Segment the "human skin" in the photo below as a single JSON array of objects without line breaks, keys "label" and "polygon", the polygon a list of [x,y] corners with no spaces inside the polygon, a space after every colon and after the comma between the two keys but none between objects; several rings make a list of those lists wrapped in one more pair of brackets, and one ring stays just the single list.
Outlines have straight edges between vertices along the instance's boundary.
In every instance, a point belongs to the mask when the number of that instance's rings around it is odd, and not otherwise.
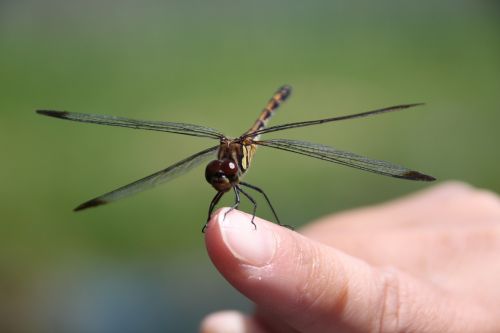
[{"label": "human skin", "polygon": [[223,219],[226,209],[221,209],[213,216],[205,235],[208,254],[220,273],[238,290],[257,306],[254,315],[245,315],[232,310],[210,314],[201,323],[200,331],[204,333],[223,332],[500,332],[500,200],[497,194],[455,182],[442,184],[409,196],[376,206],[357,209],[325,217],[296,232],[269,222],[256,218],[257,230],[250,224],[250,215],[234,210]]}]

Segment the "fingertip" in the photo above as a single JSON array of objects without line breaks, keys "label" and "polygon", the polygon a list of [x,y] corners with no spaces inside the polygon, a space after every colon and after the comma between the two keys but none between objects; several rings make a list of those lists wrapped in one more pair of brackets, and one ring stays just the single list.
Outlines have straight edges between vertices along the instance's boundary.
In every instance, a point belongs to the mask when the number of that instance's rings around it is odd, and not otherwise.
[{"label": "fingertip", "polygon": [[205,241],[208,253],[214,264],[225,277],[234,276],[238,271],[234,268],[240,265],[246,265],[260,267],[267,265],[271,261],[275,254],[277,245],[277,234],[281,228],[285,232],[292,232],[287,229],[275,225],[270,222],[255,217],[252,222],[252,215],[227,208],[222,208],[217,211],[210,221],[206,231]]},{"label": "fingertip", "polygon": [[[216,234],[220,233],[223,228],[243,228],[248,230],[256,228],[251,224],[251,215],[248,214],[235,209],[232,209],[228,207],[224,207],[215,211],[212,215],[206,226],[205,231],[206,237],[210,238],[215,237]],[[255,218],[256,220],[259,218]]]},{"label": "fingertip", "polygon": [[263,332],[253,318],[247,316],[237,311],[223,311],[215,313],[209,315],[203,319],[200,325],[200,333],[257,333]]},{"label": "fingertip", "polygon": [[203,230],[205,237],[206,240],[214,236],[218,228],[217,223],[218,225],[219,216],[221,212],[226,210],[229,209],[224,207],[217,210],[212,214],[206,225],[205,225]]},{"label": "fingertip", "polygon": [[218,262],[227,263],[227,260],[219,260],[226,256],[225,247],[221,235],[221,228],[220,221],[229,208],[219,208],[216,212],[212,214],[211,218],[208,223],[204,229],[205,243],[206,248],[210,258],[217,268],[219,268]]}]

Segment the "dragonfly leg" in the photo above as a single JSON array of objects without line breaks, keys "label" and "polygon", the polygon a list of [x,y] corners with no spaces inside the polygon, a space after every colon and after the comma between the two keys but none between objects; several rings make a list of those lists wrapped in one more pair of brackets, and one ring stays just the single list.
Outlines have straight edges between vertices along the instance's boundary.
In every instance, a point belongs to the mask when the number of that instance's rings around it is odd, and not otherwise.
[{"label": "dragonfly leg", "polygon": [[240,185],[242,185],[252,189],[262,194],[267,202],[278,224],[279,225],[290,229],[293,230],[293,227],[285,224],[282,224],[279,219],[274,208],[271,203],[268,197],[265,192],[261,189],[255,186],[244,182],[240,182]]},{"label": "dragonfly leg", "polygon": [[242,189],[238,187],[238,190],[242,193],[252,202],[253,206],[252,217],[251,222],[254,227],[255,231],[256,229],[256,224],[254,223],[254,219],[256,215],[257,204],[255,200],[247,193]]},{"label": "dragonfly leg", "polygon": [[224,220],[226,216],[229,212],[230,212],[235,209],[237,209],[240,204],[241,200],[240,201],[239,189],[235,186],[234,185],[233,189],[235,193],[235,202],[224,214]]},{"label": "dragonfly leg", "polygon": [[225,192],[217,192],[217,193],[213,198],[211,202],[209,207],[207,220],[205,224],[202,229],[202,233],[204,233],[207,227],[214,209],[217,204],[220,200],[224,193]]}]

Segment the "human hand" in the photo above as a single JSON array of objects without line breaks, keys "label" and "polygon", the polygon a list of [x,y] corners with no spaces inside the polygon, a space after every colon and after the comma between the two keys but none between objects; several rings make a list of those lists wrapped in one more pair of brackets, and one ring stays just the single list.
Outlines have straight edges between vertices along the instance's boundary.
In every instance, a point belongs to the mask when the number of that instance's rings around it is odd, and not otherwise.
[{"label": "human hand", "polygon": [[266,221],[256,218],[257,231],[250,223],[248,214],[232,211],[223,219],[225,209],[217,211],[206,230],[206,246],[211,259],[223,276],[237,289],[256,304],[255,314],[249,317],[234,311],[219,312],[206,317],[201,324],[201,332],[421,332],[500,332],[500,199],[496,194],[472,188],[460,183],[447,183],[414,195],[376,206],[354,210],[326,217],[300,230],[300,234]]}]

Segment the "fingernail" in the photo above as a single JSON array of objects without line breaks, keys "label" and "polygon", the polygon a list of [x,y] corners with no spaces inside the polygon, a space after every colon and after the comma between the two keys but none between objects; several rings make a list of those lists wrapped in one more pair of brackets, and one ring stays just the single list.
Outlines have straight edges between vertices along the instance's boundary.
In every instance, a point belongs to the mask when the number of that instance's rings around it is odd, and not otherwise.
[{"label": "fingernail", "polygon": [[266,228],[265,224],[256,222],[256,229],[251,222],[251,215],[244,214],[235,210],[227,214],[224,219],[225,211],[221,211],[219,215],[219,223],[221,227],[222,238],[227,247],[236,258],[246,264],[259,267],[269,264],[275,255],[277,245],[276,234],[270,229]]}]

